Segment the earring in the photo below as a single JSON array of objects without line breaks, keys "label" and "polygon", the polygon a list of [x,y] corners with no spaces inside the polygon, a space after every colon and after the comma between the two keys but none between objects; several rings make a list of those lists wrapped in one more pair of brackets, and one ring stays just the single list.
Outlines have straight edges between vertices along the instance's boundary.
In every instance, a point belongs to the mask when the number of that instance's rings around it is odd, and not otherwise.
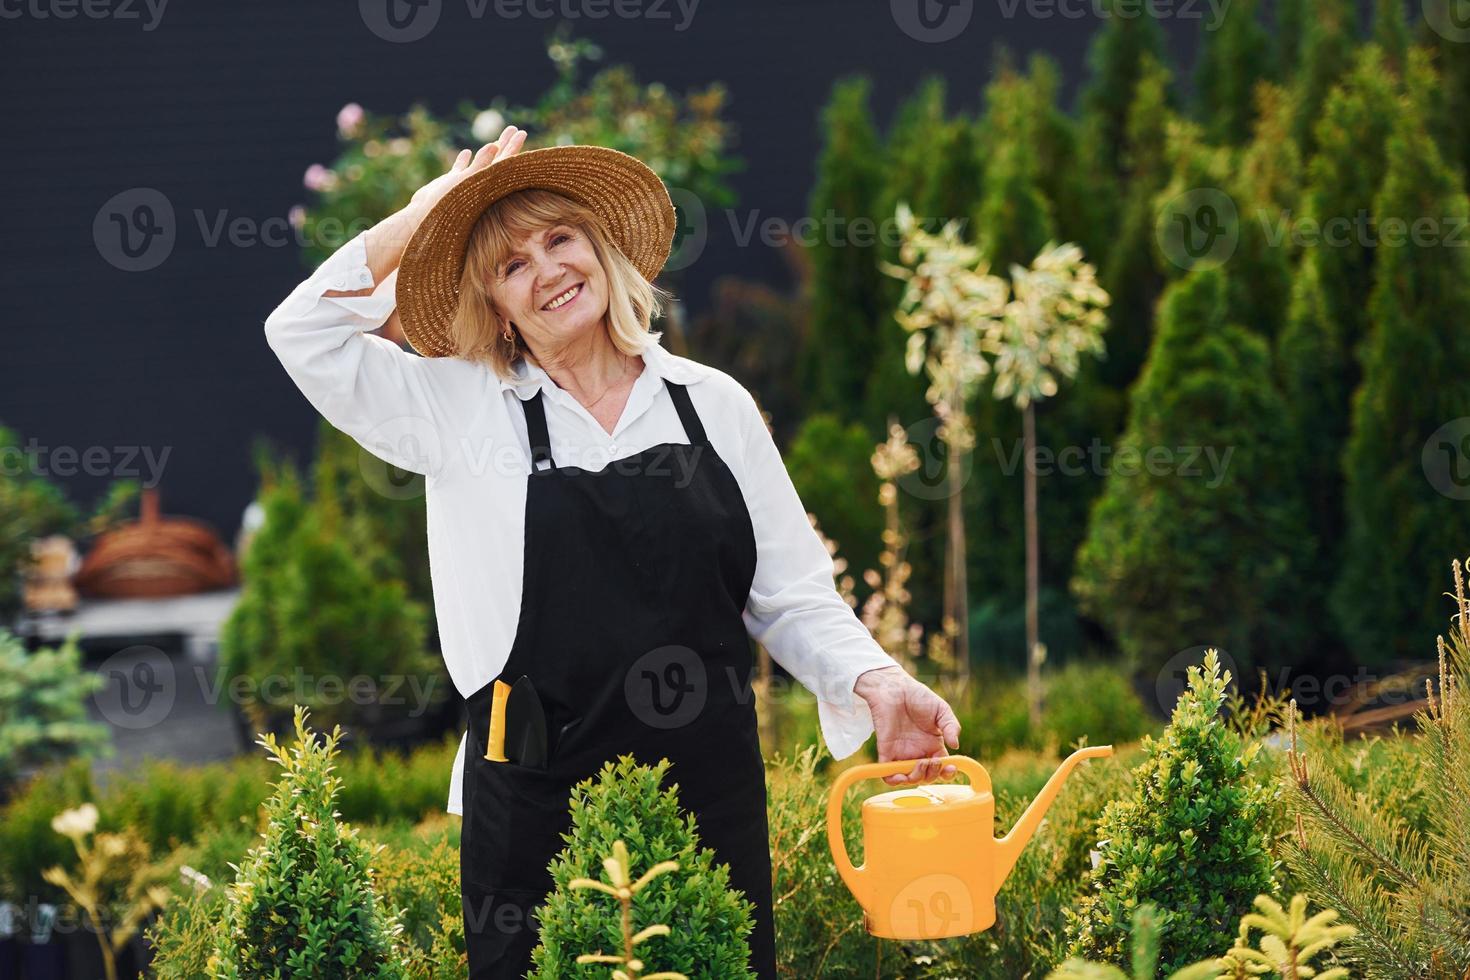
[{"label": "earring", "polygon": [[508,342],[514,342],[514,336],[508,328],[502,333],[503,338]]}]

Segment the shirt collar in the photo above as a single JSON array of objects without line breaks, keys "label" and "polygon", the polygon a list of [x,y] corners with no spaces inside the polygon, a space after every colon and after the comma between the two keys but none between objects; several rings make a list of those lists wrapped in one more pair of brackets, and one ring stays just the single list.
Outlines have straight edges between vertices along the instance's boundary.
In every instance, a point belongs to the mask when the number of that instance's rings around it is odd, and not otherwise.
[{"label": "shirt collar", "polygon": [[[707,366],[672,353],[663,348],[660,342],[662,334],[656,336],[650,333],[644,348],[641,352],[648,370],[652,375],[680,384],[692,384],[708,376],[711,369]],[[535,396],[544,383],[555,387],[555,383],[541,367],[522,357],[515,363],[515,379],[500,379],[500,391],[513,390],[522,401],[527,400]]]}]

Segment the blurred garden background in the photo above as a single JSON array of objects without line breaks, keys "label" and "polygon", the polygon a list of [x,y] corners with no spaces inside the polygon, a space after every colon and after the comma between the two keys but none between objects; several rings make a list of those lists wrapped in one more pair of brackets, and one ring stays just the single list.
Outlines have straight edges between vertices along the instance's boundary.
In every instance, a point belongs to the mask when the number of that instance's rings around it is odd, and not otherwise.
[{"label": "blurred garden background", "polygon": [[[421,478],[385,464],[315,416],[268,353],[259,324],[309,269],[509,122],[529,131],[526,148],[576,142],[624,149],[661,174],[680,213],[679,239],[661,283],[681,296],[662,323],[667,348],[726,370],[754,392],[834,564],[834,581],[886,651],[952,702],[964,725],[960,751],[990,766],[1004,826],[1077,744],[1119,746],[1074,778],[1001,895],[998,926],[958,941],[874,940],[833,868],[822,823],[832,773],[874,753],[835,762],[821,750],[814,702],[759,650],[758,702],[768,763],[781,970],[786,977],[1047,977],[1070,956],[1135,968],[1152,941],[1161,972],[1259,944],[1266,975],[1291,976],[1312,957],[1351,976],[1470,978],[1470,715],[1463,698],[1470,633],[1459,565],[1470,549],[1470,24],[1462,0],[1014,4],[637,4],[609,17],[513,16],[503,6],[373,5],[323,14],[239,11],[244,49],[227,57],[229,18],[140,7],[141,23],[30,6],[3,29],[19,40],[0,77],[21,94],[55,77],[48,113],[27,109],[19,129],[38,137],[4,163],[19,231],[5,247],[5,306],[19,352],[0,400],[0,882],[0,976],[264,976],[273,956],[289,975],[464,976],[456,818],[443,808],[464,714],[437,652]],[[1261,894],[1340,916],[1316,953],[1283,962],[1251,927],[1300,952],[1320,930],[1252,903]],[[658,779],[625,766],[588,791],[589,810],[619,815]],[[126,133],[83,103],[91,93],[177,120]],[[613,838],[603,825],[569,847],[566,866],[596,877]],[[653,970],[710,962],[696,938],[647,957]],[[544,976],[609,976],[548,953]],[[1244,952],[1206,976],[1250,976]],[[333,896],[297,892],[306,866]],[[41,73],[56,44],[75,72]]]}]

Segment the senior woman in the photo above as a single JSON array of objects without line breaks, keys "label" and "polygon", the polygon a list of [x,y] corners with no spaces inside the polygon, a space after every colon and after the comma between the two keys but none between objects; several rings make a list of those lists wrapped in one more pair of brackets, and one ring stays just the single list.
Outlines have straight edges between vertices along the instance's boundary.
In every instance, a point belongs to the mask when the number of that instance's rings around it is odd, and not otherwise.
[{"label": "senior woman", "polygon": [[[669,295],[653,284],[671,249],[676,217],[666,189],[650,168],[624,153],[596,146],[560,146],[519,153],[526,134],[513,127],[416,192],[408,206],[346,243],[269,315],[264,333],[293,380],[324,417],[388,463],[424,475],[433,594],[447,669],[467,703],[469,723],[452,774],[447,809],[462,815],[461,884],[471,977],[521,977],[539,936],[534,912],[552,886],[548,865],[563,844],[571,788],[623,752],[649,763],[669,758],[681,805],[696,818],[700,836],[755,907],[750,969],[763,979],[776,977],[764,772],[751,693],[752,637],[817,698],[822,733],[835,758],[847,757],[877,731],[879,758],[921,760],[891,783],[928,781],[953,772],[942,760],[960,730],[950,706],[884,654],[834,588],[831,559],[808,520],[753,397],[727,373],[666,351],[650,325]],[[547,733],[544,753],[532,738],[519,758],[494,729],[504,684],[533,691],[515,710]],[[395,315],[418,357],[372,332]]]}]

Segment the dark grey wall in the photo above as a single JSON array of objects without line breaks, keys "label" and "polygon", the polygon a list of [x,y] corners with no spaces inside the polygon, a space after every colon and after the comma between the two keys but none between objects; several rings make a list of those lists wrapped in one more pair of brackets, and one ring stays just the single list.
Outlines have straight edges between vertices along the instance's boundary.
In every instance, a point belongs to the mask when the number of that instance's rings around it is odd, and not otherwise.
[{"label": "dark grey wall", "polygon": [[[138,446],[162,461],[163,510],[205,518],[230,537],[254,488],[249,440],[263,433],[307,453],[316,417],[261,338],[262,320],[306,273],[295,245],[209,243],[198,218],[281,224],[292,205],[307,200],[300,181],[306,165],[334,158],[334,113],[351,100],[375,112],[398,112],[419,100],[446,114],[462,99],[533,102],[554,77],[542,41],[555,23],[528,10],[639,10],[643,17],[577,18],[576,31],[605,47],[604,63],[630,63],[642,81],[661,81],[677,92],[722,80],[729,88],[746,170],[731,179],[741,195],[737,218],[802,215],[819,146],[818,114],[835,78],[860,71],[873,77],[880,124],[927,72],[948,77],[953,108],[975,109],[996,41],[1022,56],[1042,48],[1063,63],[1070,99],[1096,16],[1005,15],[1010,4],[974,2],[968,25],[953,40],[927,43],[907,34],[886,0],[703,0],[688,21],[672,0],[628,0],[625,8],[591,0],[485,5],[476,0],[422,0],[419,16],[439,19],[421,40],[397,43],[381,37],[385,3],[173,0],[158,16],[139,0],[89,0],[91,15],[75,0],[0,0],[0,90],[8,94],[0,168],[0,320],[8,347],[0,396],[0,421],[43,448],[42,467],[80,502],[91,502],[113,473],[150,478]],[[109,198],[140,188],[158,192],[174,210],[176,237],[165,261],[143,271],[124,271],[108,261],[93,224]],[[694,314],[704,307],[710,282],[722,273],[780,280],[779,257],[758,245],[738,247],[723,216],[716,216],[706,250],[689,272],[684,296]],[[1183,49],[1199,21],[1165,23]]]}]

